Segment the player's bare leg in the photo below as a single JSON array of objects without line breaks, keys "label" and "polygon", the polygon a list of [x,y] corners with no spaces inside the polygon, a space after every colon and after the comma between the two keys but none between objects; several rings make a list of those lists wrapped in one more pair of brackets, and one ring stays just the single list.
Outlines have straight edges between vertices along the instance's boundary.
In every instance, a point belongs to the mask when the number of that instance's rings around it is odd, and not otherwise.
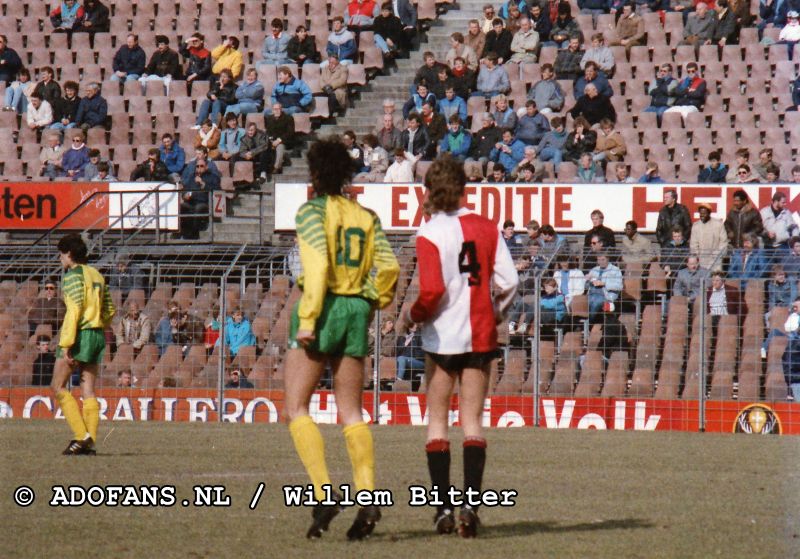
[{"label": "player's bare leg", "polygon": [[[446,494],[450,486],[450,452],[448,434],[448,424],[450,403],[456,379],[456,374],[447,372],[427,357],[426,365],[427,403],[428,403],[429,421],[427,432],[426,453],[432,485],[437,486],[441,494]],[[445,500],[445,504],[437,508],[434,518],[434,522],[437,532],[441,534],[451,534],[455,528],[455,520],[452,505]]]},{"label": "player's bare leg", "polygon": [[51,386],[54,397],[73,433],[73,438],[62,454],[67,455],[73,455],[90,454],[93,445],[89,435],[78,404],[66,387],[76,362],[70,358],[61,357],[56,360]]},{"label": "player's bare leg", "polygon": [[[464,490],[470,489],[481,491],[482,480],[486,457],[486,441],[483,435],[481,422],[484,402],[488,391],[489,377],[489,369],[488,365],[482,369],[468,368],[463,370],[460,376],[459,411],[459,418],[464,434],[463,450],[464,454]],[[460,510],[458,532],[462,537],[469,538],[476,536],[479,521],[476,508],[465,505]]]},{"label": "player's bare leg", "polygon": [[[334,390],[339,416],[344,428],[344,434],[352,466],[354,483],[356,491],[367,490],[371,491],[375,489],[374,460],[374,452],[372,435],[362,416],[362,396],[364,380],[364,360],[346,356],[333,362],[334,374]],[[376,506],[360,507],[353,524],[347,532],[348,540],[362,540],[372,533],[376,524],[381,518],[380,509]]]}]

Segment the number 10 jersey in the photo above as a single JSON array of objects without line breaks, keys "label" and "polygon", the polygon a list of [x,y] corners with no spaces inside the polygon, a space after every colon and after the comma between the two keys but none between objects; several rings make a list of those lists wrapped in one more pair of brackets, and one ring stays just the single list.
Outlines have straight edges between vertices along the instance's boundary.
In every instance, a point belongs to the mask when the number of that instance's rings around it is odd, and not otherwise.
[{"label": "number 10 jersey", "polygon": [[[416,244],[420,282],[420,292],[410,311],[412,320],[424,323],[422,330],[422,348],[428,352],[448,355],[475,352],[488,352],[497,348],[497,333],[495,316],[505,313],[513,299],[519,280],[511,255],[496,225],[488,219],[462,208],[454,212],[438,212],[418,230]],[[493,284],[497,291],[496,300],[491,299]]]}]

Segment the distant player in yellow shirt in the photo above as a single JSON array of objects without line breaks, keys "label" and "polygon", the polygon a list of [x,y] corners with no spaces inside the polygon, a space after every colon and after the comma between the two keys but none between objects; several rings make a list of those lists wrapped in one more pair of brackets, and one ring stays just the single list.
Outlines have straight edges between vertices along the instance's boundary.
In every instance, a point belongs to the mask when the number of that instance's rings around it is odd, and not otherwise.
[{"label": "distant player in yellow shirt", "polygon": [[[60,240],[58,247],[61,263],[66,272],[63,279],[62,290],[66,311],[62,326],[51,388],[66,420],[74,435],[63,455],[93,455],[99,421],[99,405],[94,392],[95,381],[105,348],[104,328],[110,323],[115,311],[109,290],[102,275],[94,268],[87,265],[87,247],[79,234],[69,234]],[[76,366],[81,370],[82,414],[76,400],[66,388],[69,377]]]},{"label": "distant player in yellow shirt", "polygon": [[[334,372],[334,392],[348,452],[351,460],[356,491],[374,490],[374,456],[372,435],[362,416],[362,393],[365,357],[368,352],[368,329],[373,310],[387,306],[392,301],[399,273],[399,266],[376,215],[342,195],[355,171],[353,161],[344,145],[337,139],[327,139],[312,144],[307,156],[315,197],[297,210],[296,225],[303,273],[298,282],[304,293],[292,313],[286,364],[285,408],[295,447],[311,479],[317,501],[324,498],[323,486],[331,484],[325,460],[324,445],[320,431],[309,415],[309,402],[324,370],[326,362],[330,362]],[[359,540],[370,535],[381,515],[377,506],[368,506],[360,509],[347,535],[348,539]],[[307,533],[308,538],[319,538],[340,510],[340,506],[319,504],[312,511],[312,524]]]}]

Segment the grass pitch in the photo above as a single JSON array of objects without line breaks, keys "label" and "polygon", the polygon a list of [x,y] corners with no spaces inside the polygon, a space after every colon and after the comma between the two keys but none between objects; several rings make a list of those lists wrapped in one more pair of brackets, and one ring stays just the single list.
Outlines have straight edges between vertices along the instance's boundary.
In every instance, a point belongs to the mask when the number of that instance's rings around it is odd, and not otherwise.
[{"label": "grass pitch", "polygon": [[[0,424],[0,524],[3,530],[0,553],[3,558],[174,557],[204,558],[291,557],[451,557],[702,558],[790,558],[800,556],[800,442],[797,438],[675,433],[597,432],[520,429],[490,430],[485,488],[519,490],[516,507],[481,509],[483,525],[478,540],[466,541],[454,536],[436,536],[432,530],[433,509],[408,507],[408,484],[428,484],[423,445],[424,429],[409,427],[374,427],[378,487],[392,490],[396,505],[387,509],[371,540],[349,544],[344,535],[355,515],[354,509],[341,514],[320,541],[307,541],[304,536],[310,520],[310,509],[284,507],[281,485],[307,483],[285,425],[134,423],[102,423],[98,457],[61,457],[69,435],[65,422],[5,420]],[[169,508],[97,507],[51,508],[52,485],[175,484],[178,504]],[[336,485],[351,480],[349,461],[339,427],[323,427],[332,479]],[[181,500],[193,498],[192,485],[224,484],[233,504],[225,508],[181,507]],[[28,508],[17,507],[11,498],[15,487],[25,484],[35,489],[37,500]],[[453,436],[453,482],[461,484],[460,436]],[[248,506],[260,481],[267,486],[255,511]]]}]

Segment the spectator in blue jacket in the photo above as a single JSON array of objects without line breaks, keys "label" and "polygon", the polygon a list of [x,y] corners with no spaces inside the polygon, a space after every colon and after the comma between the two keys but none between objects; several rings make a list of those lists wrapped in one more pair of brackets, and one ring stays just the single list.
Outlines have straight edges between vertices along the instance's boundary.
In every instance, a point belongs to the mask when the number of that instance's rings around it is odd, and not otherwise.
[{"label": "spectator in blue jacket", "polygon": [[264,107],[264,99],[265,91],[263,85],[257,80],[257,71],[252,68],[247,70],[245,79],[238,87],[235,92],[237,103],[227,107],[225,112],[236,114],[248,114],[258,112],[262,112]]},{"label": "spectator in blue jacket", "polygon": [[228,112],[224,118],[226,125],[221,134],[219,145],[220,156],[224,160],[236,160],[240,150],[241,142],[246,133],[244,129],[238,125],[238,118],[235,114]]},{"label": "spectator in blue jacket", "polygon": [[185,153],[182,147],[175,142],[173,136],[169,133],[165,133],[162,137],[162,143],[159,147],[160,159],[165,165],[175,181],[179,180],[182,172],[185,166]]},{"label": "spectator in blue jacket", "polygon": [[272,104],[279,103],[282,105],[284,113],[290,115],[301,112],[308,112],[311,108],[311,104],[313,99],[311,91],[307,84],[300,79],[293,76],[291,70],[285,66],[278,67],[278,82],[274,87],[272,91],[270,100]]},{"label": "spectator in blue jacket", "polygon": [[423,104],[428,103],[433,107],[437,106],[436,98],[434,94],[429,91],[426,82],[422,82],[417,85],[417,90],[404,105],[402,111],[404,118],[408,119],[409,115],[414,112],[421,113]]},{"label": "spectator in blue jacket", "polygon": [[497,95],[509,92],[511,87],[509,77],[505,68],[501,65],[497,64],[498,58],[495,53],[489,52],[481,65],[478,76],[476,86],[476,90],[472,92],[471,96],[482,96],[486,98],[491,98]]},{"label": "spectator in blue jacket", "polygon": [[262,49],[262,60],[256,63],[257,68],[272,65],[280,65],[294,62],[289,58],[288,51],[288,46],[292,36],[290,33],[284,31],[282,20],[278,18],[274,18],[271,22],[271,33],[265,38]]},{"label": "spectator in blue jacket", "polygon": [[551,130],[551,125],[547,118],[539,112],[535,101],[529,98],[525,105],[525,112],[519,119],[515,131],[516,138],[527,145],[538,145],[541,141],[545,134]]},{"label": "spectator in blue jacket", "polygon": [[698,183],[725,183],[728,170],[728,168],[725,164],[721,163],[721,155],[719,151],[711,151],[708,156],[709,164],[700,171],[698,177]]},{"label": "spectator in blue jacket", "polygon": [[730,258],[730,263],[728,273],[728,278],[742,280],[741,285],[743,291],[746,287],[746,280],[751,279],[760,279],[765,277],[768,271],[769,260],[765,255],[762,249],[759,248],[759,237],[751,233],[745,233],[742,237],[742,247],[733,251]]},{"label": "spectator in blue jacket", "polygon": [[528,6],[524,0],[508,0],[502,4],[498,12],[498,17],[507,20],[509,13],[509,8],[511,4],[515,4],[519,8],[520,13],[524,14],[528,8]]},{"label": "spectator in blue jacket", "polygon": [[524,157],[524,152],[525,144],[519,140],[515,139],[511,130],[504,130],[502,133],[502,141],[497,143],[490,153],[490,159],[495,162],[503,165],[507,169],[514,169]]},{"label": "spectator in blue jacket", "polygon": [[467,158],[471,145],[472,138],[469,132],[463,128],[461,118],[455,114],[449,117],[448,127],[448,131],[439,143],[439,154],[448,153],[456,159],[462,162]]},{"label": "spectator in blue jacket", "polygon": [[649,161],[647,164],[645,174],[640,177],[639,180],[640,183],[662,183],[666,182],[659,176],[659,169],[658,164],[654,161]]},{"label": "spectator in blue jacket", "polygon": [[[230,316],[226,318],[225,325],[225,338],[224,343],[229,346],[231,355],[235,357],[242,346],[254,346],[256,343],[256,339],[253,333],[250,322],[244,316],[241,308],[235,307]],[[220,340],[217,340],[218,345]]]},{"label": "spectator in blue jacket", "polygon": [[64,176],[70,177],[73,181],[83,177],[84,169],[89,162],[88,148],[85,146],[83,133],[75,133],[72,138],[72,144],[70,149],[64,151],[62,158],[61,167]]},{"label": "spectator in blue jacket", "polygon": [[584,75],[575,80],[573,92],[576,99],[584,94],[585,88],[590,83],[595,85],[599,94],[603,95],[609,98],[613,97],[613,90],[607,78],[598,71],[599,69],[597,63],[593,61],[587,61],[584,68]]},{"label": "spectator in blue jacket", "polygon": [[456,114],[460,118],[462,122],[466,121],[468,115],[466,102],[460,97],[456,95],[453,87],[450,83],[445,89],[445,97],[438,101],[437,111],[447,119]]},{"label": "spectator in blue jacket", "polygon": [[128,81],[137,80],[143,74],[146,64],[146,56],[144,50],[138,45],[138,35],[131,33],[126,37],[126,44],[119,48],[113,59],[112,66],[113,73],[110,78],[111,81]]},{"label": "spectator in blue jacket", "polygon": [[[354,62],[357,52],[357,47],[355,37],[352,32],[345,27],[343,18],[340,16],[333,17],[333,30],[329,35],[326,47],[326,51],[329,56],[332,53],[338,56],[340,63],[346,65]],[[321,67],[327,65],[327,60],[321,64]]]},{"label": "spectator in blue jacket", "polygon": [[108,106],[106,101],[100,94],[100,84],[93,82],[87,85],[85,93],[79,104],[74,123],[85,131],[89,128],[105,126],[108,110]]}]

